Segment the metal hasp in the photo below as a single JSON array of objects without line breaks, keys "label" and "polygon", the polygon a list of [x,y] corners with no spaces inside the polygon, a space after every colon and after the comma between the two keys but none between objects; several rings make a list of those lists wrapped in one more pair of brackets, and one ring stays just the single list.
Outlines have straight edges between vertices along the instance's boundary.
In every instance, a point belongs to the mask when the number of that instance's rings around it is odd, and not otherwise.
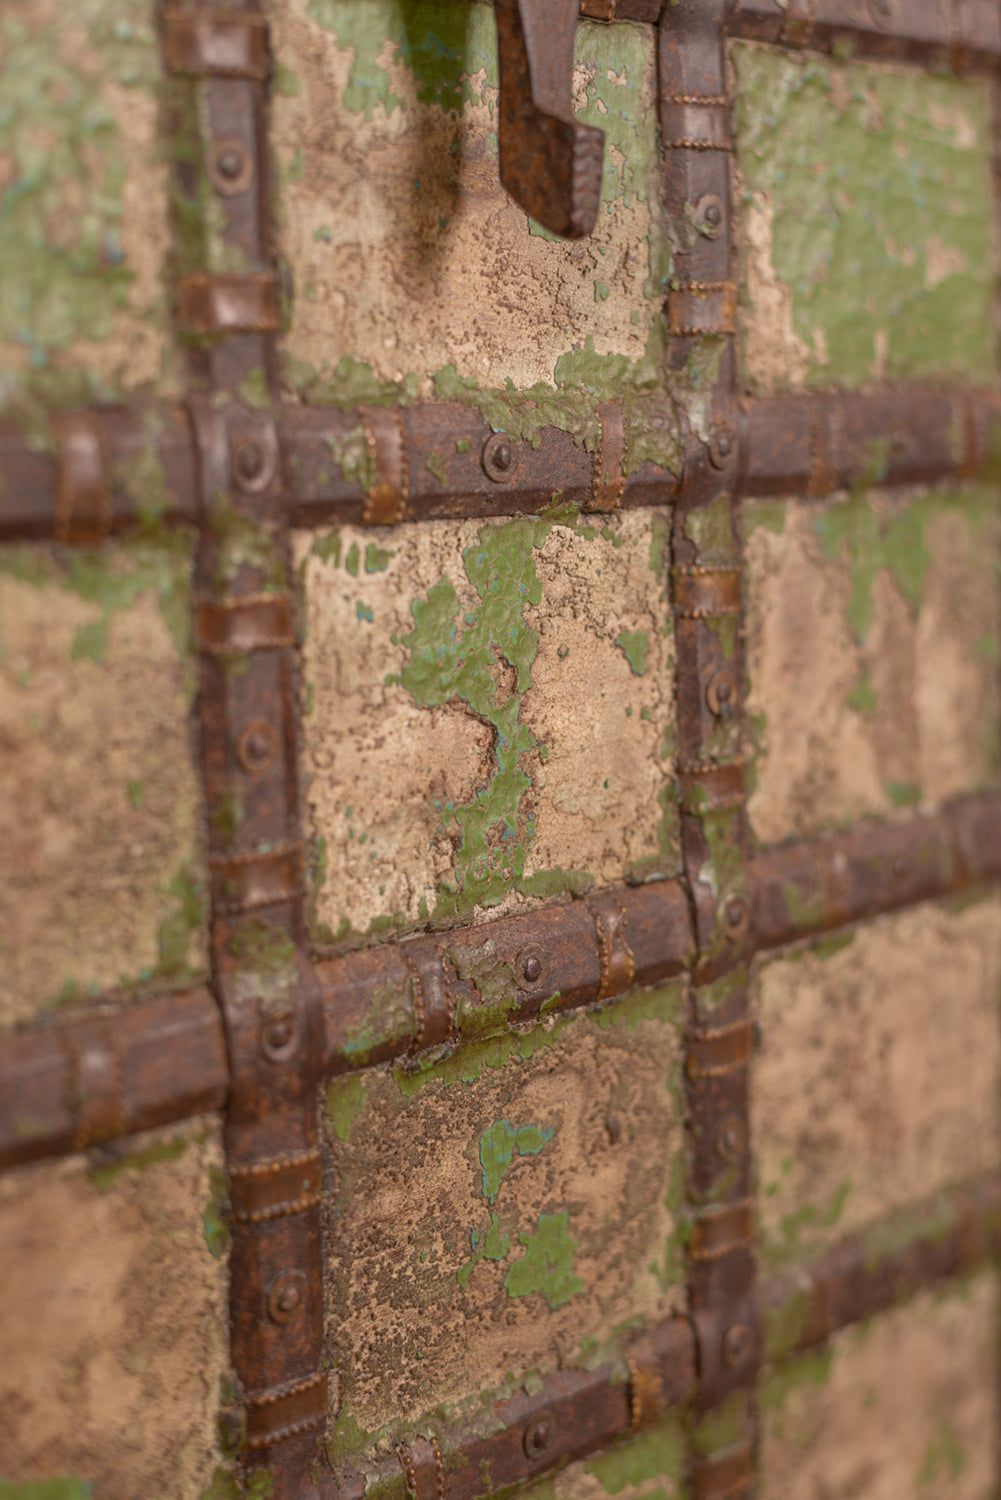
[{"label": "metal hasp", "polygon": [[604,132],[574,119],[572,108],[572,79],[579,0],[495,0],[500,82],[499,139],[500,179],[507,192],[535,220],[552,233],[574,240],[590,234],[596,223],[600,200],[604,143]]}]

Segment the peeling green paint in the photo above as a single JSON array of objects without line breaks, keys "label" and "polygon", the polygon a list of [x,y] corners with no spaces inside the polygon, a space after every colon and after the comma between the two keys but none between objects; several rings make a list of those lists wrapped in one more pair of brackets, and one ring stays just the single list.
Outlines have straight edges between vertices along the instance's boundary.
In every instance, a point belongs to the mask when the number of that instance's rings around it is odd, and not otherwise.
[{"label": "peeling green paint", "polygon": [[954,1429],[944,1414],[940,1413],[937,1418],[934,1432],[928,1443],[917,1478],[918,1491],[927,1490],[928,1486],[935,1485],[935,1493],[941,1493],[940,1486],[959,1480],[966,1466],[967,1458]]},{"label": "peeling green paint", "polygon": [[644,1433],[610,1448],[586,1461],[586,1472],[597,1479],[607,1495],[616,1496],[635,1487],[660,1479],[680,1480],[683,1475],[687,1456],[684,1430],[679,1418],[673,1417]]},{"label": "peeling green paint", "polygon": [[[0,50],[4,58],[4,107],[0,117],[0,159],[5,165],[0,202],[4,228],[0,241],[0,343],[9,349],[0,378],[0,404],[44,433],[44,409],[113,400],[124,395],[124,386],[99,374],[99,358],[70,364],[74,343],[100,344],[116,333],[121,315],[127,311],[137,272],[126,258],[124,243],[126,152],[111,95],[114,88],[135,96],[156,94],[160,80],[159,48],[152,16],[144,0],[80,0],[73,10],[73,24],[86,30],[89,51],[101,59],[99,68],[75,55],[64,28],[30,18],[30,8],[14,7],[0,15]],[[143,313],[148,322],[167,324],[165,300],[161,296]]]},{"label": "peeling green paint", "polygon": [[533,1125],[515,1127],[505,1119],[497,1121],[482,1134],[479,1146],[479,1154],[482,1170],[482,1193],[489,1203],[494,1204],[500,1188],[515,1158],[537,1155],[552,1138],[554,1131]]},{"label": "peeling green paint", "polygon": [[[525,607],[542,603],[542,585],[532,556],[551,532],[554,521],[540,516],[481,527],[476,544],[463,550],[463,568],[480,601],[465,617],[461,634],[459,598],[451,581],[444,579],[411,605],[415,627],[400,639],[408,654],[400,674],[387,680],[400,683],[422,706],[435,706],[459,700],[494,731],[494,770],[486,786],[478,789],[469,803],[442,807],[442,824],[455,849],[452,877],[438,888],[433,916],[439,919],[498,904],[510,890],[540,896],[587,889],[591,879],[587,872],[552,869],[525,875],[526,857],[535,831],[534,818],[525,808],[525,798],[533,783],[524,760],[541,748],[520,714],[538,647],[538,632],[526,622]],[[505,661],[516,674],[511,692],[497,682],[496,667]]]},{"label": "peeling green paint", "polygon": [[505,1288],[510,1298],[541,1294],[552,1311],[563,1305],[584,1289],[584,1284],[573,1272],[574,1241],[569,1231],[569,1213],[562,1211],[554,1214],[541,1213],[536,1230],[518,1234],[520,1242],[525,1248],[524,1256],[512,1264],[505,1279]]},{"label": "peeling green paint", "polygon": [[780,1433],[782,1429],[782,1417],[785,1404],[792,1393],[805,1386],[822,1387],[830,1377],[834,1355],[829,1347],[820,1351],[796,1358],[781,1365],[766,1374],[759,1388],[759,1399],[762,1410]]},{"label": "peeling green paint", "polygon": [[470,1260],[459,1267],[456,1272],[456,1279],[461,1290],[465,1291],[469,1285],[476,1266],[484,1259],[496,1262],[502,1262],[511,1251],[511,1236],[503,1227],[497,1213],[491,1213],[489,1227],[484,1231],[473,1228],[470,1232],[472,1256]]},{"label": "peeling green paint", "polygon": [[243,1475],[228,1467],[217,1467],[208,1487],[201,1492],[198,1500],[269,1500],[274,1488],[275,1478],[273,1471],[265,1469],[257,1469]]},{"label": "peeling green paint", "polygon": [[89,1500],[93,1492],[89,1482],[75,1477],[64,1476],[38,1481],[30,1481],[23,1483],[17,1483],[0,1478],[0,1500]]},{"label": "peeling green paint", "polygon": [[[802,1259],[814,1235],[819,1233],[826,1237],[838,1225],[851,1193],[852,1183],[847,1179],[839,1185],[826,1203],[808,1202],[784,1216],[777,1231],[767,1232],[762,1228],[759,1235],[760,1257],[763,1264],[769,1267],[783,1266]],[[763,1191],[768,1196],[777,1191],[779,1184],[764,1184]],[[792,1169],[792,1161],[783,1163],[783,1172]]]},{"label": "peeling green paint", "polygon": [[722,1405],[690,1422],[689,1430],[693,1451],[700,1456],[707,1457],[737,1444],[747,1437],[747,1394],[743,1391],[735,1391],[725,1400]]},{"label": "peeling green paint", "polygon": [[99,1192],[107,1192],[125,1172],[139,1172],[161,1163],[179,1159],[187,1149],[189,1139],[181,1134],[166,1140],[151,1142],[126,1153],[114,1160],[90,1166],[88,1170],[89,1180]]},{"label": "peeling green paint", "polygon": [[538,1051],[555,1045],[570,1022],[568,1017],[556,1021],[544,1022],[524,1032],[509,1033],[465,1043],[455,1051],[442,1058],[426,1055],[419,1057],[410,1065],[394,1068],[394,1076],[402,1095],[409,1098],[430,1084],[439,1083],[446,1087],[461,1083],[469,1085],[477,1081],[485,1069],[500,1070],[514,1057],[526,1061]]},{"label": "peeling green paint", "polygon": [[754,205],[771,209],[771,261],[775,276],[791,295],[792,319],[808,384],[857,384],[870,379],[952,375],[991,383],[996,375],[990,145],[990,91],[985,82],[826,60],[739,43],[732,52],[736,73],[734,104],[736,150],[747,192]]},{"label": "peeling green paint", "polygon": [[637,991],[587,1012],[588,1020],[604,1030],[621,1026],[632,1032],[644,1021],[659,1021],[679,1028],[683,1022],[685,999],[685,982],[680,980],[653,989]]},{"label": "peeling green paint", "polygon": [[213,1258],[220,1259],[227,1253],[230,1241],[228,1181],[226,1174],[221,1168],[213,1165],[209,1170],[209,1196],[203,1215],[203,1234],[206,1246]]},{"label": "peeling green paint", "polygon": [[356,1073],[336,1078],[329,1083],[325,1092],[325,1109],[337,1140],[344,1142],[350,1139],[355,1122],[364,1109],[367,1097],[364,1078]]},{"label": "peeling green paint", "polygon": [[856,486],[848,497],[824,506],[812,522],[826,559],[847,564],[851,579],[851,595],[847,611],[849,623],[859,643],[865,640],[875,618],[874,583],[879,572],[887,571],[913,614],[921,609],[932,552],[927,536],[929,524],[941,514],[960,514],[975,537],[998,512],[997,491],[987,486],[971,486],[953,491],[931,491],[911,497],[904,507],[891,510],[869,498],[864,484]]},{"label": "peeling green paint", "polygon": [[649,645],[649,637],[647,631],[622,631],[616,638],[616,644],[622,651],[634,675],[641,676],[647,672]]},{"label": "peeling green paint", "polygon": [[177,980],[190,978],[194,972],[190,962],[191,946],[194,939],[203,931],[206,918],[206,892],[202,875],[190,862],[185,861],[170,881],[167,890],[175,905],[161,921],[158,936],[158,954],[157,976]]}]

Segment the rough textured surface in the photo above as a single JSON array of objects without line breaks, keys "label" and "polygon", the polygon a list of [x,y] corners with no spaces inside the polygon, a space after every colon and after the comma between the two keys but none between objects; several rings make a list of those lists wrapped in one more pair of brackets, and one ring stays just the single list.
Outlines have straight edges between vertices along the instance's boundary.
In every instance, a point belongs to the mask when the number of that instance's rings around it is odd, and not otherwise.
[{"label": "rough textured surface", "polygon": [[756,391],[927,376],[952,376],[992,381],[997,368],[994,311],[990,96],[988,82],[929,76],[918,69],[827,60],[747,43],[732,46],[741,239],[743,373],[748,388]]},{"label": "rough textured surface", "polygon": [[984,1500],[996,1493],[998,1382],[997,1338],[998,1296],[996,1273],[990,1272],[945,1296],[930,1294],[865,1326],[836,1336],[829,1351],[789,1365],[766,1380],[763,1396],[762,1500],[826,1500],[833,1496],[864,1496],[866,1500]]},{"label": "rough textured surface", "polygon": [[995,895],[961,911],[930,905],[880,920],[798,954],[761,963],[756,981],[762,1046],[752,1071],[762,1253],[768,1262],[802,1258],[819,1245],[1001,1162],[1001,900]]},{"label": "rough textured surface", "polygon": [[356,1445],[387,1424],[413,1419],[443,1404],[460,1404],[475,1419],[478,1394],[533,1379],[562,1362],[586,1359],[626,1326],[666,1315],[684,1298],[676,1215],[682,1132],[679,1092],[681,987],[638,994],[601,1012],[466,1046],[451,1058],[417,1073],[380,1071],[333,1083],[326,1096],[329,1127],[340,1192],[329,1213],[329,1333],[331,1354],[340,1372],[344,1410],[334,1430],[334,1452]]},{"label": "rough textured surface", "polygon": [[755,784],[749,807],[753,829],[765,843],[809,832],[819,826],[926,804],[991,784],[997,776],[999,747],[998,634],[1001,604],[998,570],[998,494],[986,487],[947,493],[920,492],[901,497],[860,490],[819,505],[748,501],[743,508],[747,543],[748,711],[757,744]]},{"label": "rough textured surface", "polygon": [[296,552],[304,570],[306,715],[304,736],[305,790],[315,844],[315,932],[326,939],[437,920],[588,886],[672,871],[676,865],[676,818],[671,779],[673,649],[664,592],[664,519],[644,511],[592,524],[555,511],[549,519],[415,525],[388,536],[352,529],[297,537]]},{"label": "rough textured surface", "polygon": [[274,9],[275,43],[280,64],[274,133],[282,176],[283,251],[293,270],[296,292],[285,350],[289,385],[316,400],[350,400],[390,385],[408,395],[463,394],[466,381],[474,388],[564,386],[568,406],[588,400],[584,385],[652,384],[657,379],[645,357],[651,323],[658,320],[663,277],[649,243],[657,164],[653,37],[649,27],[580,25],[575,93],[580,117],[605,129],[607,142],[603,208],[595,235],[571,245],[534,228],[499,186],[496,150],[496,48],[492,10],[463,0],[292,0]]},{"label": "rough textured surface", "polygon": [[204,967],[203,862],[199,800],[188,716],[195,682],[187,638],[189,609],[187,546],[140,544],[59,558],[38,547],[0,552],[0,738],[5,768],[0,830],[4,851],[0,888],[4,975],[0,1019],[4,1024],[30,1016],[55,1001],[71,1001],[89,990],[148,980],[183,982]]},{"label": "rough textured surface", "polygon": [[680,1500],[686,1459],[686,1438],[681,1419],[674,1417],[652,1429],[615,1445],[601,1453],[569,1465],[552,1479],[530,1487],[524,1493],[524,1500],[616,1500]]},{"label": "rough textured surface", "polygon": [[138,1138],[126,1149],[17,1172],[0,1179],[0,1272],[5,1293],[2,1323],[5,1358],[0,1383],[4,1420],[0,1473],[14,1482],[73,1476],[90,1484],[99,1500],[133,1500],[138,1495],[195,1500],[216,1469],[216,1415],[228,1358],[225,1242],[215,1200],[221,1175],[218,1128],[196,1121],[186,1128]]},{"label": "rough textured surface", "polygon": [[0,210],[5,228],[0,243],[0,403],[35,420],[41,407],[118,397],[156,380],[166,389],[176,384],[177,363],[168,340],[168,312],[162,274],[168,236],[166,174],[158,142],[159,51],[150,0],[79,0],[70,13],[56,0],[6,0],[0,18],[0,68],[3,72],[4,111],[0,119]]}]

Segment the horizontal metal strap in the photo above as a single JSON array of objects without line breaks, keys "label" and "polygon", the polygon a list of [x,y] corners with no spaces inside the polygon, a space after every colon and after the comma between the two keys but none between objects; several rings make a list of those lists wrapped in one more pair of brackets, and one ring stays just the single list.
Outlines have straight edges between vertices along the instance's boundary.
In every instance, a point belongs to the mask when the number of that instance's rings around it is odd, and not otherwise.
[{"label": "horizontal metal strap", "polygon": [[743,1495],[749,1495],[753,1476],[753,1457],[750,1447],[743,1446],[738,1449],[704,1458],[695,1465],[692,1474],[693,1500],[736,1500]]},{"label": "horizontal metal strap", "polygon": [[92,1145],[117,1138],[124,1133],[126,1112],[124,1070],[113,1019],[107,1015],[71,1023],[63,1033],[64,1044],[70,1060],[75,1123],[74,1150],[82,1150]]},{"label": "horizontal metal strap", "polygon": [[262,81],[267,78],[269,65],[267,23],[262,16],[224,11],[203,11],[197,13],[169,11],[163,17],[164,52],[167,69],[173,73],[241,77]]},{"label": "horizontal metal strap", "polygon": [[741,1021],[708,1033],[690,1035],[687,1039],[685,1065],[687,1075],[694,1080],[724,1076],[748,1066],[752,1051],[752,1024],[748,1021]]},{"label": "horizontal metal strap", "polygon": [[750,1245],[753,1234],[753,1203],[749,1200],[744,1200],[736,1204],[704,1211],[694,1221],[689,1247],[689,1256],[696,1261],[710,1261],[746,1248]]},{"label": "horizontal metal strap", "polygon": [[684,765],[679,768],[682,810],[698,814],[740,805],[746,797],[745,766],[742,758],[724,765]]},{"label": "horizontal metal strap", "polygon": [[295,844],[261,853],[210,860],[213,900],[220,909],[231,913],[244,912],[293,900],[299,892],[301,877],[301,845]]},{"label": "horizontal metal strap", "polygon": [[54,531],[56,541],[69,545],[95,546],[104,541],[110,529],[112,510],[107,461],[100,425],[94,412],[76,412],[57,415],[52,420],[57,442],[58,462],[58,483]]},{"label": "horizontal metal strap", "polygon": [[408,499],[409,479],[406,436],[403,416],[399,407],[390,408],[362,406],[358,408],[372,465],[373,479],[365,500],[363,519],[366,524],[381,525],[395,524],[404,518]]},{"label": "horizontal metal strap", "polygon": [[[688,282],[672,287],[668,296],[668,312],[669,330],[672,336],[679,337],[706,334],[733,334],[736,330],[737,293],[735,282]],[[692,142],[685,142],[689,146],[697,146]]]},{"label": "horizontal metal strap", "polygon": [[623,407],[620,402],[603,403],[598,410],[599,440],[594,459],[592,494],[586,507],[588,511],[610,512],[620,508],[626,480],[624,466],[626,442],[626,427]]},{"label": "horizontal metal strap", "polygon": [[196,631],[199,650],[211,655],[225,655],[283,648],[294,644],[290,599],[286,594],[250,594],[223,601],[199,601],[196,608]]},{"label": "horizontal metal strap", "polygon": [[176,297],[178,325],[183,332],[201,335],[234,333],[277,332],[281,327],[280,293],[277,278],[269,272],[208,275],[199,274],[181,277],[178,282]]},{"label": "horizontal metal strap", "polygon": [[741,607],[741,572],[739,567],[714,568],[694,566],[690,567],[678,566],[671,569],[674,614],[682,618],[709,618],[718,616],[739,615]]},{"label": "horizontal metal strap", "polygon": [[256,1223],[284,1217],[304,1211],[320,1202],[324,1165],[318,1148],[254,1163],[231,1166],[229,1170],[231,1216],[233,1223]]},{"label": "horizontal metal strap", "polygon": [[328,1399],[327,1372],[319,1371],[303,1379],[246,1397],[247,1430],[245,1444],[248,1449],[257,1450],[270,1447],[277,1443],[321,1425],[326,1421]]}]

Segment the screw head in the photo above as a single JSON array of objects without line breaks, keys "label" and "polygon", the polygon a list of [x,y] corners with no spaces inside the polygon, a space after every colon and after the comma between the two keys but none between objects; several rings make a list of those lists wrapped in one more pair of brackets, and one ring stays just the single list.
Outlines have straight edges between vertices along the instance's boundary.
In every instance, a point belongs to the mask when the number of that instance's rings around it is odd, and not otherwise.
[{"label": "screw head", "polygon": [[522,949],[517,958],[515,968],[516,978],[519,988],[526,990],[534,990],[543,982],[545,974],[544,954],[537,945],[529,945]]},{"label": "screw head", "polygon": [[269,1060],[277,1062],[286,1060],[294,1052],[298,1042],[298,1029],[297,1018],[289,1003],[280,1003],[268,1011],[263,1018],[260,1036],[261,1050]]},{"label": "screw head", "polygon": [[714,194],[707,194],[700,198],[695,205],[693,214],[695,228],[699,234],[708,239],[716,239],[721,231],[724,220],[722,200]]},{"label": "screw head", "polygon": [[252,775],[259,775],[273,764],[277,753],[278,744],[277,735],[273,726],[265,721],[254,721],[243,733],[238,741],[237,752],[238,758],[244,770]]},{"label": "screw head", "polygon": [[546,1452],[551,1444],[553,1433],[552,1425],[549,1419],[544,1417],[532,1422],[526,1429],[523,1442],[525,1453],[530,1458],[538,1458]]},{"label": "screw head", "polygon": [[502,483],[510,479],[516,471],[518,466],[517,452],[510,436],[505,433],[494,433],[487,439],[483,449],[481,460],[484,471],[493,482]]},{"label": "screw head", "polygon": [[728,717],[732,711],[736,686],[732,672],[728,669],[723,669],[712,676],[707,683],[705,691],[707,706],[715,716],[723,718]]},{"label": "screw head", "polygon": [[726,1330],[722,1342],[722,1354],[724,1362],[729,1368],[735,1368],[744,1363],[751,1351],[753,1344],[753,1333],[748,1325],[737,1323]]},{"label": "screw head", "polygon": [[210,175],[216,190],[227,197],[245,191],[250,184],[253,168],[250,155],[240,141],[233,139],[219,141],[210,160]]},{"label": "screw head", "polygon": [[734,1113],[723,1118],[717,1126],[714,1136],[714,1148],[717,1155],[721,1160],[730,1163],[738,1161],[745,1153],[747,1142],[746,1126],[741,1118]]},{"label": "screw head", "polygon": [[735,438],[732,430],[724,426],[717,429],[713,434],[709,443],[709,458],[712,465],[718,469],[724,468],[734,453],[736,448]]},{"label": "screw head", "polygon": [[294,1270],[281,1273],[276,1277],[269,1290],[267,1300],[268,1313],[273,1322],[280,1323],[288,1323],[304,1306],[307,1288],[306,1276],[303,1272]]},{"label": "screw head", "polygon": [[730,939],[735,940],[742,936],[749,925],[750,913],[748,904],[742,897],[735,895],[727,899],[723,908],[723,921],[726,934]]},{"label": "screw head", "polygon": [[242,479],[249,481],[259,478],[264,468],[264,456],[258,444],[250,440],[241,444],[237,452],[236,459],[237,472]]}]

